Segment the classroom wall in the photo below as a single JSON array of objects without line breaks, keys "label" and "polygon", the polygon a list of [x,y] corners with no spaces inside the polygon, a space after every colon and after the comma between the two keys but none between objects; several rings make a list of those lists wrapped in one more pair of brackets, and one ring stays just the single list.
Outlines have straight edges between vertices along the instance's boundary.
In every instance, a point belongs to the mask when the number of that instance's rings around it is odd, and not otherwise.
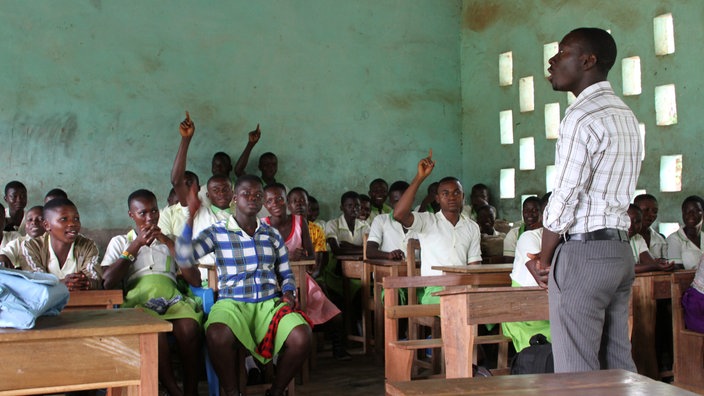
[{"label": "classroom wall", "polygon": [[[520,219],[521,194],[545,194],[545,166],[554,163],[554,140],[545,139],[544,108],[545,103],[559,102],[562,116],[567,104],[566,93],[553,92],[543,73],[543,45],[560,39],[572,29],[582,26],[593,26],[609,29],[617,42],[619,55],[609,79],[617,95],[622,93],[621,59],[637,55],[641,58],[642,95],[624,97],[646,129],[645,155],[638,187],[658,197],[660,204],[659,222],[681,222],[680,206],[683,199],[690,194],[704,194],[702,178],[700,109],[704,76],[701,72],[701,44],[704,39],[704,8],[699,0],[642,0],[635,2],[626,0],[584,1],[541,0],[464,0],[461,27],[463,174],[466,186],[481,181],[489,185],[494,196],[493,201],[502,216],[512,220]],[[678,124],[670,126],[655,126],[654,95],[655,86],[672,83],[676,85]],[[676,50],[672,55],[656,56],[654,50],[653,17],[669,12],[673,14]],[[660,155],[683,154],[682,192],[660,192]],[[519,78],[534,75],[535,97],[535,111],[523,113],[519,111]],[[518,170],[519,156],[519,138],[535,136],[536,170]],[[516,199],[499,199],[499,173],[501,168],[516,168]],[[501,146],[499,134],[499,111],[513,109],[514,144]],[[513,85],[499,87],[499,54],[513,50]]]},{"label": "classroom wall", "polygon": [[338,216],[339,197],[345,190],[368,191],[368,182],[379,176],[391,181],[412,178],[418,161],[431,146],[438,161],[437,175],[461,174],[460,0],[329,1],[325,0],[274,1],[84,1],[32,2],[9,0],[2,2],[0,35],[3,39],[0,60],[0,145],[4,161],[0,184],[19,178],[29,187],[29,205],[39,204],[50,188],[63,187],[77,203],[86,229],[129,228],[126,201],[129,192],[142,187],[153,189],[162,205],[170,188],[170,170],[180,139],[178,126],[187,109],[197,125],[187,164],[205,182],[209,176],[212,153],[226,150],[236,161],[247,140],[247,133],[261,122],[262,136],[253,153],[248,170],[256,173],[256,160],[262,152],[273,151],[279,156],[279,179],[290,187],[302,185],[321,200],[324,217]]}]

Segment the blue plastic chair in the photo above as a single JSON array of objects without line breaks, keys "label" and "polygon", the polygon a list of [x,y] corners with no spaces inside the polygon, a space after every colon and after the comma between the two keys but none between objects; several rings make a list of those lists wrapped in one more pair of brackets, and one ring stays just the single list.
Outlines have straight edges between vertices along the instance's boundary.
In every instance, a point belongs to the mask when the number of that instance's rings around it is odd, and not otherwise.
[{"label": "blue plastic chair", "polygon": [[[208,396],[219,396],[219,392],[220,388],[219,384],[219,380],[215,372],[208,354],[207,346],[203,345],[203,349],[205,364],[208,386]],[[191,286],[191,290],[194,295],[202,299],[204,315],[207,317],[214,303],[214,292],[212,288],[195,287]]]}]

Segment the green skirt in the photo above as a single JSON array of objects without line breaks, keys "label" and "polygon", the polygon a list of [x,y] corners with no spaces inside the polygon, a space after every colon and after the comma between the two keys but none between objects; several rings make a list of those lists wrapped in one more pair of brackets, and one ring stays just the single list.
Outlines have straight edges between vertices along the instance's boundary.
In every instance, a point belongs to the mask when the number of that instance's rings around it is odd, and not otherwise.
[{"label": "green skirt", "polygon": [[[203,314],[202,310],[198,303],[192,298],[185,295],[179,291],[175,282],[167,276],[156,274],[141,277],[132,283],[121,307],[126,308],[143,307],[144,311],[162,319],[167,320],[190,318],[200,323],[202,322]],[[181,300],[168,307],[165,313],[160,314],[153,310],[145,307],[145,304],[152,299],[161,298],[170,300],[181,295]]]},{"label": "green skirt", "polygon": [[[551,340],[550,326],[550,322],[546,320],[540,321],[508,322],[501,324],[504,335],[511,338],[516,352],[519,352],[523,349],[529,346],[530,338],[534,335],[540,333],[546,336],[549,341]],[[512,287],[521,287],[521,285],[514,281],[512,281]]]},{"label": "green skirt", "polygon": [[[265,337],[270,323],[276,312],[284,306],[284,304],[277,304],[281,299],[275,298],[256,303],[244,302],[224,298],[217,301],[212,307],[205,325],[206,330],[212,323],[221,323],[227,325],[243,346],[256,358],[263,363],[267,363],[272,359],[266,359],[256,352],[257,347]],[[291,313],[284,316],[280,321],[277,328],[274,345],[274,355],[278,354],[291,331],[299,325],[308,325],[305,319],[298,313]]]}]

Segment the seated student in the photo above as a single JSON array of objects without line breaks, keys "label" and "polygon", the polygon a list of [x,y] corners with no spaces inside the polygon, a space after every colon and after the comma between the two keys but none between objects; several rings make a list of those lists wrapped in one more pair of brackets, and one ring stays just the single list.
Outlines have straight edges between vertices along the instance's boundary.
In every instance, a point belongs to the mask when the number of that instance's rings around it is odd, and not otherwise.
[{"label": "seated student", "polygon": [[[277,181],[275,177],[278,170],[278,159],[275,154],[268,152],[260,156],[258,164],[258,168],[261,173],[261,179],[265,186],[269,184]],[[261,136],[261,131],[260,126],[258,123],[256,129],[248,133],[248,140],[247,144],[243,150],[234,167],[234,172],[237,177],[244,175],[245,173],[250,154],[253,148],[258,142]]]},{"label": "seated student", "polygon": [[58,188],[55,188],[51,190],[45,195],[44,202],[42,203],[46,204],[49,201],[56,198],[64,198],[68,199],[68,197],[67,193],[63,190]]},{"label": "seated student", "polygon": [[439,211],[440,207],[435,198],[437,195],[438,182],[432,182],[427,188],[427,195],[423,199],[421,203],[413,211],[420,212],[424,212],[435,213]]},{"label": "seated student", "polygon": [[674,269],[674,261],[669,262],[665,259],[656,259],[651,255],[645,242],[639,232],[642,227],[642,222],[643,216],[639,207],[634,204],[630,204],[627,212],[630,219],[630,225],[628,234],[633,255],[636,262],[635,273],[649,272],[654,271],[670,271]]},{"label": "seated student", "polygon": [[390,213],[392,209],[386,202],[388,194],[388,184],[384,179],[378,178],[372,181],[369,186],[369,192],[368,192],[371,202],[371,210],[369,218],[366,220],[370,224],[377,215],[385,213]]},{"label": "seated student", "polygon": [[684,293],[681,300],[685,325],[687,329],[701,333],[704,333],[704,263],[704,255],[697,266],[695,276],[691,285]]},{"label": "seated student", "polygon": [[308,194],[306,190],[300,187],[295,187],[287,194],[287,207],[289,212],[293,215],[297,215],[306,218],[307,223],[315,257],[316,264],[314,269],[310,272],[314,278],[317,276],[323,263],[327,262],[327,243],[325,237],[324,229],[317,224],[307,219],[309,212],[309,207]]},{"label": "seated student", "polygon": [[[0,243],[0,266],[4,266],[7,268],[20,268],[27,267],[24,251],[24,246],[25,242],[31,239],[41,237],[45,232],[43,221],[43,206],[34,206],[26,212],[24,222],[26,226],[26,230],[27,234],[12,240],[4,235],[2,237],[2,243]],[[15,233],[5,231],[2,234]]]},{"label": "seated student", "polygon": [[307,217],[308,221],[316,224],[324,230],[327,222],[324,220],[319,218],[320,208],[318,200],[313,196],[309,195],[308,200],[309,203],[308,208],[308,212]]},{"label": "seated student", "polygon": [[359,219],[365,221],[370,224],[371,222],[370,218],[371,212],[371,199],[369,196],[362,194],[359,195],[360,203],[360,208],[358,216]]},{"label": "seated student", "polygon": [[643,216],[643,220],[641,229],[639,233],[645,241],[652,256],[657,259],[666,258],[668,253],[667,242],[664,236],[652,228],[653,223],[657,220],[658,210],[658,204],[657,200],[653,195],[647,194],[642,194],[634,197],[634,204],[641,209]]},{"label": "seated student", "polygon": [[243,347],[264,364],[275,354],[281,352],[277,362],[277,372],[272,387],[266,394],[284,395],[286,385],[300,369],[309,355],[311,342],[311,330],[303,316],[293,310],[297,305],[295,280],[289,265],[287,250],[280,234],[273,228],[260,221],[257,216],[262,204],[263,194],[262,184],[258,177],[246,174],[238,179],[235,186],[235,214],[224,220],[210,226],[194,237],[193,232],[193,216],[189,213],[196,213],[201,203],[194,187],[188,197],[189,215],[186,226],[176,243],[176,261],[181,268],[190,268],[204,255],[215,253],[219,284],[219,298],[212,308],[205,326],[207,344],[210,357],[225,395],[237,395],[239,391],[239,369],[238,350]]},{"label": "seated student", "polygon": [[45,204],[43,213],[45,233],[43,236],[26,241],[26,266],[22,270],[51,273],[56,276],[65,283],[69,290],[76,290],[99,289],[102,285],[102,272],[98,261],[99,253],[95,242],[80,234],[81,224],[78,210],[73,202],[64,198],[55,198]]},{"label": "seated student", "polygon": [[[164,212],[163,219],[160,219],[159,226],[166,235],[179,235],[182,231],[188,216],[187,198],[190,190],[193,186],[198,187],[198,177],[193,173],[185,170],[188,150],[190,143],[195,131],[195,125],[187,112],[186,118],[179,126],[179,131],[181,135],[181,140],[172,169],[171,178],[172,184],[181,206],[174,205]],[[201,198],[201,205],[198,212],[194,214],[194,232],[198,233],[218,221],[227,219],[231,214],[230,204],[233,196],[232,184],[227,176],[217,175],[211,177],[207,183],[207,200]],[[201,259],[200,264],[213,264],[215,259],[214,254]]]},{"label": "seated student", "polygon": [[178,203],[179,203],[178,198],[175,191],[173,187],[172,187],[169,192],[167,199],[167,203],[166,207],[174,205]]},{"label": "seated student", "polygon": [[5,222],[4,231],[17,231],[24,235],[24,224],[22,223],[24,216],[24,210],[27,204],[27,190],[23,183],[16,181],[10,181],[5,187],[5,192],[4,199],[8,206],[5,210]]},{"label": "seated student", "polygon": [[480,244],[481,254],[484,262],[503,262],[503,244],[506,234],[497,231],[494,227],[496,219],[496,211],[494,207],[490,205],[484,205],[476,209],[477,217],[477,222],[479,226],[481,234],[481,240]]},{"label": "seated student", "polygon": [[704,212],[704,200],[696,195],[686,197],[682,204],[682,214],[683,226],[676,232],[667,237],[668,254],[668,258],[674,261],[676,265],[683,265],[685,269],[692,269],[696,267],[702,254],[704,253],[702,241],[704,237],[701,232],[702,216]]},{"label": "seated student", "polygon": [[[529,259],[528,253],[536,253],[541,251],[542,237],[543,230],[541,218],[537,222],[533,224],[534,228],[523,232],[516,243],[515,254],[513,265],[513,269],[510,275],[512,282],[512,287],[527,287],[538,286],[537,282],[526,266]],[[549,341],[551,337],[550,328],[550,322],[546,320],[539,321],[505,322],[501,324],[504,335],[511,337],[516,353],[529,346],[530,339],[533,335],[543,334]],[[539,205],[539,211],[541,212],[547,204],[551,193],[547,193],[543,197],[538,199]]]},{"label": "seated student", "polygon": [[[393,209],[392,212],[387,214],[381,214],[375,217],[371,225],[367,245],[367,257],[392,260],[403,260],[406,254],[407,242],[409,238],[414,238],[415,234],[407,230],[397,221],[393,217]],[[406,190],[410,184],[404,181],[396,181],[390,186],[388,196],[388,203],[393,208]]]},{"label": "seated student", "polygon": [[[103,284],[106,289],[120,288],[123,283],[126,294],[122,308],[140,307],[145,311],[162,319],[170,321],[173,325],[172,333],[177,343],[183,369],[183,392],[179,387],[172,367],[167,333],[159,333],[158,341],[159,357],[159,379],[169,395],[197,395],[201,341],[200,326],[203,314],[194,301],[183,294],[177,287],[177,267],[172,261],[174,254],[174,242],[162,233],[158,226],[159,212],[156,196],[150,191],[141,189],[131,193],[128,198],[128,215],[134,222],[135,228],[124,235],[117,236],[111,239],[101,265],[103,269]],[[181,269],[182,277],[192,286],[201,286],[200,272],[194,267]]]},{"label": "seated student", "polygon": [[488,187],[485,184],[479,183],[472,186],[470,194],[470,205],[465,205],[463,208],[463,214],[468,217],[476,221],[477,217],[476,209],[482,206],[490,204],[490,196]]},{"label": "seated student", "polygon": [[281,183],[273,183],[268,185],[264,189],[264,205],[270,215],[261,219],[265,223],[277,229],[284,239],[287,248],[290,261],[299,261],[304,259],[313,257],[313,247],[310,235],[307,221],[303,217],[296,214],[287,214],[286,195],[286,189]]},{"label": "seated student", "polygon": [[503,245],[503,254],[505,259],[510,262],[514,261],[515,255],[516,243],[521,234],[527,230],[530,230],[538,228],[542,226],[542,213],[540,207],[540,198],[534,196],[530,196],[525,199],[522,205],[522,218],[523,220],[519,226],[511,229],[506,235]]},{"label": "seated student", "polygon": [[[226,176],[231,183],[235,182],[231,179],[231,174],[233,167],[231,163],[231,158],[227,153],[223,152],[216,152],[213,156],[211,162],[211,172],[212,176]],[[199,196],[204,203],[210,204],[207,195],[207,186],[203,185],[199,192]]]},{"label": "seated student", "polygon": [[[480,238],[480,230],[476,223],[462,214],[464,195],[460,181],[453,177],[445,177],[439,181],[437,200],[440,205],[440,213],[411,213],[411,207],[420,186],[433,170],[435,163],[432,159],[432,149],[428,157],[421,159],[417,168],[417,173],[407,189],[394,207],[394,213],[393,217],[405,227],[417,233],[421,248],[421,276],[442,275],[442,271],[432,269],[431,266],[440,265],[461,266],[481,263]],[[420,301],[425,304],[439,303],[439,297],[430,295],[439,288],[427,288]]]}]

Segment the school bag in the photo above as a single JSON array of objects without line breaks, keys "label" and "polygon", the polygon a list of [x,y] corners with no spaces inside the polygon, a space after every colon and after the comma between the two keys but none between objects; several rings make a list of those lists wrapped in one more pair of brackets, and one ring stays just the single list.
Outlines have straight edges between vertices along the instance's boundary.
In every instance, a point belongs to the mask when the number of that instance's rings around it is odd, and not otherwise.
[{"label": "school bag", "polygon": [[58,315],[63,308],[68,302],[70,294],[66,286],[54,275],[47,273],[37,273],[8,269],[0,269],[0,327],[10,327],[20,329],[30,329],[34,327],[37,318],[44,315],[51,316]]},{"label": "school bag", "polygon": [[554,373],[554,364],[551,344],[544,335],[539,333],[531,337],[529,346],[525,348],[515,355],[511,363],[510,374],[529,374]]}]

